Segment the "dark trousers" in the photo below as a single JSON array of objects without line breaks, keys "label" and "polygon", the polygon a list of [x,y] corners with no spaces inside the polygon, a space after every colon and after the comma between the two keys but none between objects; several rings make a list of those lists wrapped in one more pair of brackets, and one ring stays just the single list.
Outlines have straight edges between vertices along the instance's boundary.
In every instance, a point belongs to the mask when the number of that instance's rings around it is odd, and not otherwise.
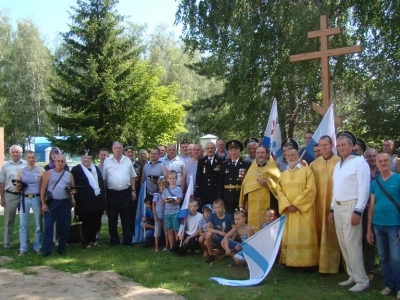
[{"label": "dark trousers", "polygon": [[[367,273],[374,273],[376,272],[375,265],[376,252],[376,248],[375,244],[373,245],[369,244],[366,238],[367,233],[368,215],[368,210],[369,206],[367,203],[367,205],[362,216],[363,236],[362,242],[363,244],[363,249],[365,268]],[[374,241],[376,241],[376,238],[374,230],[373,231],[374,237]]]},{"label": "dark trousers", "polygon": [[132,223],[133,219],[132,212],[131,188],[120,191],[107,189],[107,197],[108,217],[108,221],[110,240],[110,245],[117,245],[121,242],[118,234],[117,224],[118,226],[118,216],[120,216],[122,228],[122,241],[124,245],[130,245],[132,242]]},{"label": "dark trousers", "polygon": [[99,228],[99,224],[101,224],[101,220],[103,211],[101,208],[101,210],[87,211],[83,212],[79,212],[79,219],[82,223],[82,227],[83,239],[82,244],[85,245],[96,242],[96,236]]},{"label": "dark trousers", "polygon": [[54,224],[57,219],[59,223],[59,238],[57,252],[61,253],[65,252],[68,237],[70,229],[71,219],[71,210],[72,206],[70,200],[71,199],[55,200],[53,199],[49,204],[48,202],[49,212],[44,214],[44,235],[43,239],[42,252],[45,254],[50,254],[52,251],[53,244]]}]

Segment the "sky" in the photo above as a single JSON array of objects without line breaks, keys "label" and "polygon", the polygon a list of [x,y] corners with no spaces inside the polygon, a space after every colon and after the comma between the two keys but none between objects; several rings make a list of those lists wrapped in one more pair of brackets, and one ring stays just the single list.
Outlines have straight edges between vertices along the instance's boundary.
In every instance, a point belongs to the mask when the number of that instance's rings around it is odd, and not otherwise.
[{"label": "sky", "polygon": [[[46,45],[51,48],[57,45],[58,33],[68,31],[69,16],[68,12],[71,6],[75,6],[77,0],[2,0],[0,3],[0,11],[5,12],[10,18],[13,25],[16,26],[16,21],[28,18],[34,22],[38,27],[44,40]],[[177,7],[175,0],[119,0],[117,7],[118,12],[122,15],[129,16],[128,20],[140,24],[147,24],[148,28],[147,32],[152,33],[155,26],[159,24],[164,24],[168,25],[178,38],[181,32],[181,26],[173,26]]]}]

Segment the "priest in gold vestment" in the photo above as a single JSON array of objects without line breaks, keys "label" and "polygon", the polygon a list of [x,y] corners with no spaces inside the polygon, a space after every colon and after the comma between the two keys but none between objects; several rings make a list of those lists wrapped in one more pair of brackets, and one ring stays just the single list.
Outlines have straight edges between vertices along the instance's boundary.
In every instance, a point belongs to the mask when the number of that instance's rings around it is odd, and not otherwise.
[{"label": "priest in gold vestment", "polygon": [[256,157],[246,174],[241,187],[241,191],[239,201],[239,206],[244,208],[248,214],[247,218],[248,222],[248,225],[252,226],[254,230],[258,231],[265,222],[265,213],[267,209],[271,207],[271,199],[270,191],[276,197],[276,192],[277,182],[280,175],[279,169],[272,157],[269,157],[269,150],[263,146],[261,146],[256,149]]},{"label": "priest in gold vestment", "polygon": [[282,173],[278,181],[278,188],[277,186],[279,205],[279,212],[287,217],[283,235],[280,263],[294,267],[309,267],[318,265],[319,260],[318,255],[319,252],[315,222],[314,207],[316,192],[315,180],[312,171],[307,167],[302,166],[299,162],[299,155],[295,149],[291,149],[286,152],[286,158],[288,162],[288,169]]},{"label": "priest in gold vestment", "polygon": [[317,190],[315,204],[315,212],[318,241],[320,249],[319,256],[319,273],[338,273],[339,269],[340,259],[341,254],[335,227],[328,223],[328,215],[329,215],[333,191],[333,171],[337,162],[341,159],[333,153],[333,146],[332,139],[328,136],[322,136],[319,141],[319,146],[322,155],[311,163],[310,167],[314,174]]}]

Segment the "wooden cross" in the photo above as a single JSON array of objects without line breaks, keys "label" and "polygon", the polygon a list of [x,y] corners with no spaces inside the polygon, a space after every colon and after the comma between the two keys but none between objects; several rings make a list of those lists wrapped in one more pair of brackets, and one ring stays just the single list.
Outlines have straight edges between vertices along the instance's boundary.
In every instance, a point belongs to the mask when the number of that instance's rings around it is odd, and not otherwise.
[{"label": "wooden cross", "polygon": [[[308,32],[308,38],[320,38],[321,43],[320,51],[300,54],[290,56],[290,62],[293,62],[321,58],[321,65],[323,105],[322,107],[313,101],[313,109],[321,115],[325,115],[325,114],[329,108],[331,100],[330,95],[330,80],[329,61],[329,57],[354,53],[359,53],[363,50],[361,45],[334,49],[329,49],[329,36],[333,35],[337,35],[341,33],[341,27],[328,28],[328,23],[327,16],[325,15],[320,16],[320,30]],[[337,116],[335,116],[335,123],[340,126],[342,123],[341,119]]]}]

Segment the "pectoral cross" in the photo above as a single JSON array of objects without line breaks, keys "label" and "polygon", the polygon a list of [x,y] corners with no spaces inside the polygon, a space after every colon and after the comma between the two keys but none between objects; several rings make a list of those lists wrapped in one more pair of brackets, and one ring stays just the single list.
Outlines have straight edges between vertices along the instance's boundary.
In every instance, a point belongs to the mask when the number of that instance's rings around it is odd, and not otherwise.
[{"label": "pectoral cross", "polygon": [[[328,23],[327,16],[324,15],[320,17],[320,30],[308,32],[308,38],[320,38],[321,44],[320,51],[294,55],[290,56],[290,62],[294,62],[315,59],[320,58],[321,60],[322,89],[323,103],[322,107],[313,101],[313,109],[320,114],[324,116],[331,104],[330,91],[330,80],[329,61],[329,57],[354,53],[359,53],[363,50],[361,45],[333,49],[329,49],[329,36],[333,35],[337,35],[341,33],[341,27],[328,28]],[[342,123],[341,119],[337,116],[335,116],[335,123],[340,126]]]}]

